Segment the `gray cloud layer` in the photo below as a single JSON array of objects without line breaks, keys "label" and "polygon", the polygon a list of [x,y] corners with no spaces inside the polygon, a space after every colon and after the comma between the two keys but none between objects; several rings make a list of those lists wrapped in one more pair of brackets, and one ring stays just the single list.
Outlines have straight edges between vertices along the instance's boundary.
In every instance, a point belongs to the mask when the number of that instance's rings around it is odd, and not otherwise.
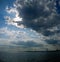
[{"label": "gray cloud layer", "polygon": [[[21,22],[15,22],[19,25],[18,26],[22,24],[23,25],[28,28],[30,28],[37,31],[37,32],[41,33],[46,36],[53,35],[56,33],[58,33],[58,32],[53,31],[55,32],[50,32],[52,31],[48,30],[49,29],[56,26],[60,24],[60,15],[56,13],[55,7],[57,6],[55,6],[56,2],[52,0],[47,1],[49,0],[30,0],[32,1],[28,0],[19,0],[16,2],[16,6],[18,7],[16,7],[19,13],[19,16],[22,17],[23,21]],[[59,30],[59,32],[59,34],[60,32]]]},{"label": "gray cloud layer", "polygon": [[20,45],[24,47],[43,47],[43,45],[41,44],[39,44],[33,41],[29,41],[25,42],[23,41],[19,41],[17,42],[12,42],[12,44]]},{"label": "gray cloud layer", "polygon": [[45,41],[49,44],[58,44],[59,40],[55,40],[51,39],[52,40],[47,40]]}]

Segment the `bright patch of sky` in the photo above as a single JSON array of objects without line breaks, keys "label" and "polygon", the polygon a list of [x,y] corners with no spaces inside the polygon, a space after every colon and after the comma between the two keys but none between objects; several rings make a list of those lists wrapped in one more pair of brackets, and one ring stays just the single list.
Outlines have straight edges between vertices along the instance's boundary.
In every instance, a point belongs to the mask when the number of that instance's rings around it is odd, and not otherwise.
[{"label": "bright patch of sky", "polygon": [[[39,36],[42,34],[39,34],[31,29],[27,28],[23,28],[25,27],[23,26],[22,25],[18,27],[16,23],[14,25],[13,22],[15,22],[22,21],[22,18],[19,17],[18,14],[19,16],[18,12],[14,6],[14,4],[15,0],[0,0],[0,43],[1,41],[0,45],[1,43],[5,43],[6,41],[7,44],[13,41],[15,41],[24,40],[22,41],[32,40],[36,42],[35,39],[39,38],[41,37]],[[13,21],[12,23],[11,21],[12,19]],[[38,42],[41,40],[39,39],[39,41]],[[8,41],[7,42],[7,40],[8,40]]]},{"label": "bright patch of sky", "polygon": [[8,15],[5,10],[5,9],[8,4],[9,8],[11,6],[13,6],[13,2],[16,0],[0,0],[0,27],[2,27],[6,26],[4,16],[7,15]]}]

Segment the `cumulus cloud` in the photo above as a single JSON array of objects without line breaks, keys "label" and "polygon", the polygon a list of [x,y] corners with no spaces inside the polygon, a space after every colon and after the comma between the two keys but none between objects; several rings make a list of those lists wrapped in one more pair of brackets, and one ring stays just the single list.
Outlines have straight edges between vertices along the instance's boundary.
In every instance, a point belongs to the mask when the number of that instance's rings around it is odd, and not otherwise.
[{"label": "cumulus cloud", "polygon": [[34,30],[40,33],[41,33],[46,36],[53,35],[55,34],[55,30],[54,32],[52,32],[49,30],[47,29],[49,29],[56,26],[60,24],[60,23],[59,19],[60,21],[60,16],[58,13],[57,15],[56,8],[56,1],[51,0],[47,1],[49,0],[30,0],[32,1],[26,0],[16,0],[15,5],[15,7],[19,14],[18,16],[22,18],[22,23],[21,21],[17,22],[16,22],[18,27],[19,26],[22,24],[24,27],[33,29]]},{"label": "cumulus cloud", "polygon": [[[54,39],[55,39],[55,42],[57,38],[59,38],[58,34],[60,33],[60,29],[57,27],[60,26],[60,15],[57,13],[57,11],[56,11],[57,8],[56,5],[58,5],[60,8],[59,3],[56,2],[56,1],[53,0],[50,0],[48,1],[48,0],[38,0],[38,1],[36,0],[29,1],[29,0],[24,0],[23,2],[22,0],[18,0],[16,1],[16,7],[18,12],[19,12],[19,16],[22,17],[22,20],[23,20],[22,24],[27,28],[30,28],[38,32],[38,33],[42,33],[42,35],[44,35],[44,36],[48,36],[48,38],[50,40],[50,42],[52,42],[51,37],[53,40],[54,41]],[[21,23],[17,23],[18,24],[18,27]],[[54,27],[56,27],[55,29]],[[57,28],[57,29],[56,28]],[[56,39],[55,39],[56,38]],[[46,39],[45,39],[46,40]]]},{"label": "cumulus cloud", "polygon": [[17,26],[15,27],[26,28],[30,28],[38,32],[38,33],[42,33],[44,36],[48,36],[53,35],[58,32],[53,31],[52,33],[50,30],[47,29],[50,29],[60,24],[60,20],[59,22],[60,18],[60,16],[58,13],[57,15],[56,8],[57,8],[56,5],[57,4],[56,1],[51,0],[47,1],[49,0],[30,0],[32,1],[26,0],[16,0],[16,2],[14,4],[14,8],[9,8],[7,5],[6,10],[6,11],[11,14],[11,13],[15,13],[15,17],[13,18],[6,16],[8,17],[5,17],[9,25],[10,24]]},{"label": "cumulus cloud", "polygon": [[[43,45],[50,44],[51,41],[52,45],[55,41],[55,43],[59,42],[55,40],[60,40],[60,14],[58,14],[58,9],[60,6],[58,2],[60,1],[58,0],[59,1],[53,0],[16,0],[16,2],[14,4],[14,8],[10,8],[10,10],[7,6],[6,11],[11,14],[11,12],[14,12],[15,13],[15,17],[14,18],[8,17],[4,17],[7,19],[7,23],[10,24],[17,26],[15,27],[24,28],[28,28],[29,30],[29,28],[33,31],[35,31],[40,34],[42,34],[43,38],[42,36],[42,41],[40,42],[41,38],[39,37],[35,39],[36,38],[30,38],[29,36],[25,36],[25,38],[23,34],[24,39],[23,37],[23,39],[27,41],[30,39],[30,40],[34,39],[35,42],[39,42],[42,43]],[[46,42],[44,42],[45,39]]]},{"label": "cumulus cloud", "polygon": [[[4,18],[5,18],[6,21],[6,24],[8,24],[8,25],[13,25],[19,28],[24,28],[24,26],[22,24],[20,26],[17,25],[17,23],[22,22],[22,18],[17,15],[19,15],[18,11],[16,9],[15,7],[13,8],[13,7],[11,7],[9,8],[7,5],[6,9],[5,9],[7,13],[9,14],[9,16],[5,16]],[[16,23],[16,22],[18,22]]]}]

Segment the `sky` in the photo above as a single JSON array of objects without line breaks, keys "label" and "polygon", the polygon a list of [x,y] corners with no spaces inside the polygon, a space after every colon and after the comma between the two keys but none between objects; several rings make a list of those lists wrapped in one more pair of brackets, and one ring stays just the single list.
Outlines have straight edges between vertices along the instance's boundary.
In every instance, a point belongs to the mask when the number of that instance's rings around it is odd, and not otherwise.
[{"label": "sky", "polygon": [[41,48],[45,50],[47,49],[52,50],[56,50],[56,49],[60,50],[59,45],[60,47],[60,0],[0,0],[0,46],[4,45],[17,46],[26,47],[28,48],[33,47],[31,48],[36,47]]}]

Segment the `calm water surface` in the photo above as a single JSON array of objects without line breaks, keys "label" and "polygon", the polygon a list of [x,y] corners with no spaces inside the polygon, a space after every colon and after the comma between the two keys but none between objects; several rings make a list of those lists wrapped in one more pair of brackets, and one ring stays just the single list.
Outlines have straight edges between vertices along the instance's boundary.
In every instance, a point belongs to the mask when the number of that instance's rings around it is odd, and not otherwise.
[{"label": "calm water surface", "polygon": [[56,52],[51,51],[53,52],[25,52],[13,53],[1,52],[0,53],[0,62],[60,62],[60,51],[56,51],[58,52],[54,51]]}]

